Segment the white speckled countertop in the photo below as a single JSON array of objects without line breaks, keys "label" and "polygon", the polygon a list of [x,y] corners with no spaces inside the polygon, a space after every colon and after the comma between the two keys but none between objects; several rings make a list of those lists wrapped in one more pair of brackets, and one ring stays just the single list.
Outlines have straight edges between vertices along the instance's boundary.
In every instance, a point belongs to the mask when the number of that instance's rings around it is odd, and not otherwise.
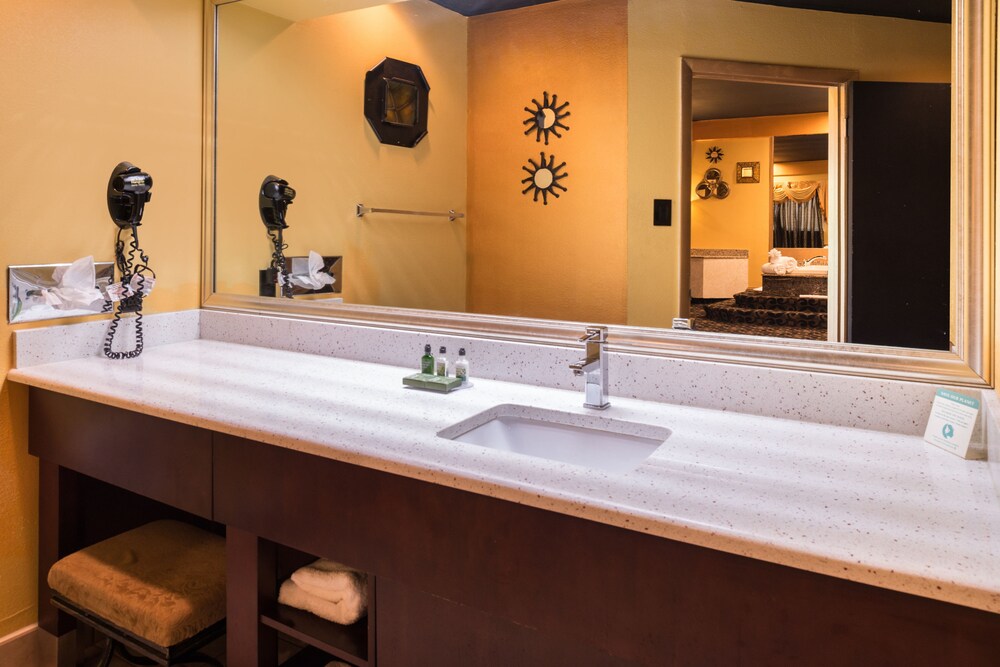
[{"label": "white speckled countertop", "polygon": [[149,348],[138,360],[114,363],[97,357],[47,363],[11,371],[10,380],[206,428],[652,534],[852,580],[1000,613],[1000,506],[986,461],[966,461],[923,443],[919,437],[612,397],[612,407],[599,416],[667,427],[673,435],[632,473],[614,474],[437,438],[439,430],[501,403],[515,403],[586,415],[581,392],[476,378],[474,387],[445,396],[404,389],[399,380],[412,369],[210,340],[191,340]]}]

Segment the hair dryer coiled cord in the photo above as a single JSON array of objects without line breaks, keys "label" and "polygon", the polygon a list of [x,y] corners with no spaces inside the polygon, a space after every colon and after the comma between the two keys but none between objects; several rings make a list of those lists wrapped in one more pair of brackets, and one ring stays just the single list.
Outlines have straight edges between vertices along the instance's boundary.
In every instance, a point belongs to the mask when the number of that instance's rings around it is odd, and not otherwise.
[{"label": "hair dryer coiled cord", "polygon": [[[124,228],[119,228],[116,242],[115,257],[121,276],[122,286],[130,285],[133,275],[137,275],[139,279],[135,294],[118,301],[103,347],[105,356],[113,360],[133,359],[139,356],[143,350],[144,344],[142,315],[141,308],[147,271],[155,280],[155,273],[148,265],[148,257],[138,245],[137,226],[131,226],[130,247],[127,256],[122,235]],[[136,299],[139,306],[135,309],[135,345],[133,349],[124,351],[113,351],[112,346],[122,317],[125,301]],[[138,255],[139,263],[135,264],[136,255]]]}]

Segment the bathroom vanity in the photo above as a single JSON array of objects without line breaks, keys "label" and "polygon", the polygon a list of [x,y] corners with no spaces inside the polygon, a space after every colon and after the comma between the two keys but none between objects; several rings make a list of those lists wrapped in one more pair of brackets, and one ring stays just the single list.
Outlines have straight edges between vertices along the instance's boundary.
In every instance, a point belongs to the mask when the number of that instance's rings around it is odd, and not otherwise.
[{"label": "bathroom vanity", "polygon": [[[471,389],[440,396],[401,387],[403,367],[200,339],[148,348],[140,360],[118,364],[94,357],[21,367],[9,379],[30,386],[30,448],[40,461],[40,626],[56,636],[70,631],[68,621],[48,605],[45,575],[50,564],[66,553],[152,518],[178,516],[226,533],[228,561],[228,665],[274,665],[277,631],[355,665],[994,664],[1000,643],[1000,504],[985,461],[964,461],[923,444],[918,437],[614,397],[599,418],[669,431],[666,442],[632,470],[615,473],[448,440],[437,433],[499,405],[528,405],[587,420],[595,414],[582,408],[582,393],[478,378]],[[370,617],[343,629],[276,604],[278,579],[313,555],[333,559],[372,574]]]}]

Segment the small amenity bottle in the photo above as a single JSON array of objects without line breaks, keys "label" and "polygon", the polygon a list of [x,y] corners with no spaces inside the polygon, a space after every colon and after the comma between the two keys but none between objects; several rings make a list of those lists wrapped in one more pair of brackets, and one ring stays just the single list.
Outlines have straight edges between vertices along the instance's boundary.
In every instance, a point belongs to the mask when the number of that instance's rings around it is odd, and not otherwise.
[{"label": "small amenity bottle", "polygon": [[431,351],[431,345],[426,343],[424,350],[424,354],[421,358],[421,373],[426,374],[434,374],[435,366],[435,359]]},{"label": "small amenity bottle", "polygon": [[435,360],[435,374],[439,376],[447,377],[448,373],[448,367],[446,355],[446,347],[441,345],[438,355]]},{"label": "small amenity bottle", "polygon": [[459,356],[454,365],[455,373],[455,377],[459,379],[464,383],[468,381],[469,363],[466,354],[465,348],[459,348]]}]

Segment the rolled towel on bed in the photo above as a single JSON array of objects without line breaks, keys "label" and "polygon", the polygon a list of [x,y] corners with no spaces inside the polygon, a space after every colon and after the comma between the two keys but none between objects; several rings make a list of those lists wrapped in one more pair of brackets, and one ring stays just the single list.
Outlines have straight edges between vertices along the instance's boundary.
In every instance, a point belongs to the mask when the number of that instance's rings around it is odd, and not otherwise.
[{"label": "rolled towel on bed", "polygon": [[291,576],[291,580],[304,590],[323,599],[334,602],[340,601],[348,591],[364,591],[366,587],[366,579],[365,575],[336,562],[325,559],[320,559],[311,564],[298,569]]},{"label": "rolled towel on bed", "polygon": [[340,601],[335,602],[318,597],[307,592],[290,579],[281,584],[278,599],[279,603],[309,612],[332,622],[345,625],[353,624],[366,614],[366,601],[359,591],[348,591]]}]

